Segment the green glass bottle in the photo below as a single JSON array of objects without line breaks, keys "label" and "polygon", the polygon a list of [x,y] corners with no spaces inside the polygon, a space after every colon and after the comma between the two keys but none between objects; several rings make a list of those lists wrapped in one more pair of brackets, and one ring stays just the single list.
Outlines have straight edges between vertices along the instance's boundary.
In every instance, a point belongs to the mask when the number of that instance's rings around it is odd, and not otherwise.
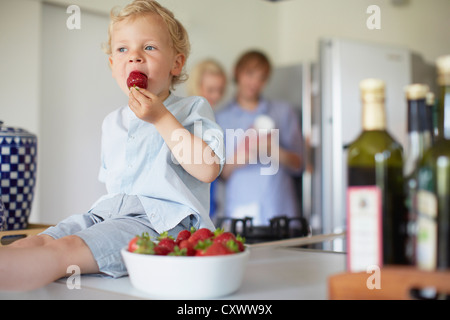
[{"label": "green glass bottle", "polygon": [[419,168],[418,177],[417,209],[418,213],[416,249],[417,255],[416,263],[420,269],[429,270],[450,268],[450,146],[450,55],[441,57],[437,60],[438,76],[438,82],[440,89],[440,93],[438,105],[438,135],[434,144],[425,154]]},{"label": "green glass bottle", "polygon": [[408,260],[408,264],[413,264],[415,260],[415,252],[416,246],[415,242],[417,214],[416,209],[417,205],[415,204],[417,189],[417,172],[419,161],[423,159],[424,151],[430,147],[431,142],[427,124],[427,111],[426,98],[429,91],[429,86],[422,84],[410,84],[405,89],[407,104],[407,128],[408,136],[404,168],[404,175],[406,202],[405,203],[407,211],[407,228],[406,251]]},{"label": "green glass bottle", "polygon": [[360,84],[363,107],[362,132],[358,138],[349,146],[347,162],[348,174],[347,201],[347,270],[352,271],[365,271],[368,266],[373,265],[382,266],[386,264],[407,264],[405,251],[406,233],[406,211],[404,202],[403,167],[403,153],[402,146],[386,131],[385,98],[385,83],[378,79],[365,79]]},{"label": "green glass bottle", "polygon": [[424,134],[425,144],[425,149],[427,149],[433,145],[434,141],[434,126],[433,115],[435,107],[435,96],[433,92],[428,92],[426,96],[426,115],[424,120],[425,124],[425,130]]}]

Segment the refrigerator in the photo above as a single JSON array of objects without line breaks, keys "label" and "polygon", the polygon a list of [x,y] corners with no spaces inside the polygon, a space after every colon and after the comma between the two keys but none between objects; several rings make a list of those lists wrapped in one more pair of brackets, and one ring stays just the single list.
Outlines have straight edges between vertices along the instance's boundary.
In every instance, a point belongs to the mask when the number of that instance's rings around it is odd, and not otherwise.
[{"label": "refrigerator", "polygon": [[[318,46],[318,56],[316,61],[306,62],[297,65],[275,68],[272,79],[267,88],[266,95],[271,98],[288,100],[298,111],[303,133],[305,170],[301,179],[298,194],[302,209],[301,214],[308,219],[314,234],[325,234],[346,232],[346,195],[347,173],[346,166],[347,146],[358,137],[362,129],[362,109],[359,82],[366,78],[380,78],[386,82],[386,107],[387,129],[393,137],[403,145],[406,155],[407,125],[407,106],[404,91],[406,85],[416,82],[426,83],[435,91],[436,70],[433,65],[427,64],[420,55],[404,47],[392,45],[330,37],[320,39]],[[330,249],[339,251],[344,250],[345,241],[341,239],[333,242]]]}]

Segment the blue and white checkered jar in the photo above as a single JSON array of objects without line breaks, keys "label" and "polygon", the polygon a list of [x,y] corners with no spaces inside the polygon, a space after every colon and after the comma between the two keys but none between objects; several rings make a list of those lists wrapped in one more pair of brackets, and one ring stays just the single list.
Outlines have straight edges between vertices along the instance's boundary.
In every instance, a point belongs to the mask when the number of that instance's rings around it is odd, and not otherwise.
[{"label": "blue and white checkered jar", "polygon": [[6,216],[5,209],[0,197],[0,231],[2,231],[6,230]]},{"label": "blue and white checkered jar", "polygon": [[36,181],[37,140],[37,136],[25,130],[17,128],[7,127],[0,120],[0,195],[4,208],[4,216],[6,220],[6,230],[15,230],[27,228],[32,206]]}]

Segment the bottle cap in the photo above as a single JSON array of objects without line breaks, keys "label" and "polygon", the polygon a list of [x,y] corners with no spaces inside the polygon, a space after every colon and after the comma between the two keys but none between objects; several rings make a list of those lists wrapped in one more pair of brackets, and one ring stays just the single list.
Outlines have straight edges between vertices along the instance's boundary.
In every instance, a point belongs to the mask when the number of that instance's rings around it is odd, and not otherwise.
[{"label": "bottle cap", "polygon": [[360,88],[362,96],[362,99],[366,102],[380,102],[384,101],[385,95],[385,83],[383,80],[372,78],[367,78],[369,79],[365,79],[360,82]]},{"label": "bottle cap", "polygon": [[450,55],[446,55],[438,58],[436,62],[439,74],[440,73],[450,73]]},{"label": "bottle cap", "polygon": [[360,82],[360,88],[364,107],[362,114],[362,126],[364,130],[384,130],[386,127],[386,117],[384,108],[385,90],[385,82],[379,79],[370,78],[364,80]]},{"label": "bottle cap", "polygon": [[405,87],[406,98],[409,100],[416,100],[425,99],[429,91],[429,87],[427,85],[423,84],[412,84]]},{"label": "bottle cap", "polygon": [[438,84],[441,85],[450,85],[450,55],[440,56],[436,61],[436,63],[438,75]]},{"label": "bottle cap", "polygon": [[426,104],[430,106],[433,106],[435,103],[435,96],[433,92],[429,91],[428,93],[427,91],[426,100]]}]

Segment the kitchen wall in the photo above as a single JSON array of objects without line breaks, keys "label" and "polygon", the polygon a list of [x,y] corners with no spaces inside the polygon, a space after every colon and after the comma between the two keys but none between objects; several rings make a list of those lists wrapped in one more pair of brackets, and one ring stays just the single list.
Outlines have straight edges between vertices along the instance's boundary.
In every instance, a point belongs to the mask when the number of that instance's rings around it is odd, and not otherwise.
[{"label": "kitchen wall", "polygon": [[[336,1],[330,0],[293,0],[291,1],[281,1],[278,5],[280,42],[282,47],[276,60],[283,64],[290,64],[302,61],[314,61],[318,54],[317,39],[323,36],[337,36],[366,41],[403,46],[421,54],[427,62],[434,63],[437,56],[450,53],[450,0],[340,0]],[[366,13],[370,5],[377,5],[380,9],[380,29],[369,29],[366,23],[371,14]],[[404,5],[394,5],[394,3],[404,3]]]},{"label": "kitchen wall", "polygon": [[40,88],[39,84],[41,68],[41,46],[40,42],[41,36],[41,18],[40,13],[41,3],[36,1],[0,1],[0,46],[1,50],[0,69],[0,120],[11,125],[18,124],[35,133],[39,130],[40,108]]},{"label": "kitchen wall", "polygon": [[[95,47],[97,63],[91,64],[92,71],[105,82],[105,86],[91,90],[89,85],[81,86],[78,78],[70,75],[83,73],[83,61],[71,62],[71,50],[81,53],[77,57],[83,57],[82,51],[97,42],[106,41],[106,25],[110,8],[115,4],[124,5],[129,0],[0,0],[0,46],[1,50],[0,69],[0,119],[9,125],[22,127],[38,134],[42,147],[39,154],[38,191],[31,220],[49,223],[55,223],[63,217],[90,206],[92,200],[101,194],[104,189],[96,180],[98,166],[99,122],[108,109],[114,107],[108,100],[93,113],[77,97],[82,94],[84,101],[98,101],[99,92],[118,91],[102,59],[106,58],[100,50],[100,43]],[[188,70],[198,61],[206,57],[216,57],[230,71],[238,54],[249,47],[265,49],[277,67],[317,60],[318,39],[323,36],[340,36],[372,42],[389,43],[407,47],[419,53],[431,64],[438,55],[450,52],[450,18],[450,0],[409,0],[402,6],[395,6],[389,0],[290,0],[275,2],[260,0],[160,0],[162,4],[172,9],[189,30],[192,44],[192,52],[188,65]],[[73,91],[65,93],[61,90],[52,89],[47,80],[59,69],[68,72],[63,81],[72,81]],[[81,7],[81,30],[68,30],[64,24],[69,15],[64,11],[71,3]],[[370,15],[366,11],[369,5],[378,5],[381,10],[381,30],[369,30],[365,24]],[[63,35],[70,35],[82,42],[86,35],[86,46],[80,45],[69,50],[58,49],[59,40],[70,40]],[[64,63],[52,64],[43,52],[59,52],[67,58]],[[42,8],[49,3],[58,4],[57,10],[44,21]],[[123,102],[120,97],[108,97],[119,104]],[[184,89],[182,85],[177,91],[183,95]],[[227,96],[232,96],[232,85]],[[59,138],[53,136],[56,131]]]},{"label": "kitchen wall", "polygon": [[42,14],[42,49],[41,96],[40,145],[40,168],[41,173],[40,186],[40,204],[41,220],[52,223],[72,214],[85,212],[105,191],[105,186],[97,180],[100,164],[101,126],[103,118],[113,110],[126,104],[128,99],[118,87],[111,75],[106,54],[102,52],[101,45],[105,40],[105,35],[109,21],[108,17],[85,11],[80,22],[81,29],[68,29],[65,22],[69,16],[66,12],[66,8],[44,4]]},{"label": "kitchen wall", "polygon": [[[4,122],[4,125],[24,128],[31,132],[36,134],[40,133],[41,106],[40,102],[41,92],[40,79],[42,67],[41,60],[41,5],[40,1],[26,0],[12,1],[0,0],[0,120]],[[37,187],[32,213],[33,217],[39,218],[38,212],[39,204],[39,187]],[[38,169],[38,182],[40,174]]]}]

